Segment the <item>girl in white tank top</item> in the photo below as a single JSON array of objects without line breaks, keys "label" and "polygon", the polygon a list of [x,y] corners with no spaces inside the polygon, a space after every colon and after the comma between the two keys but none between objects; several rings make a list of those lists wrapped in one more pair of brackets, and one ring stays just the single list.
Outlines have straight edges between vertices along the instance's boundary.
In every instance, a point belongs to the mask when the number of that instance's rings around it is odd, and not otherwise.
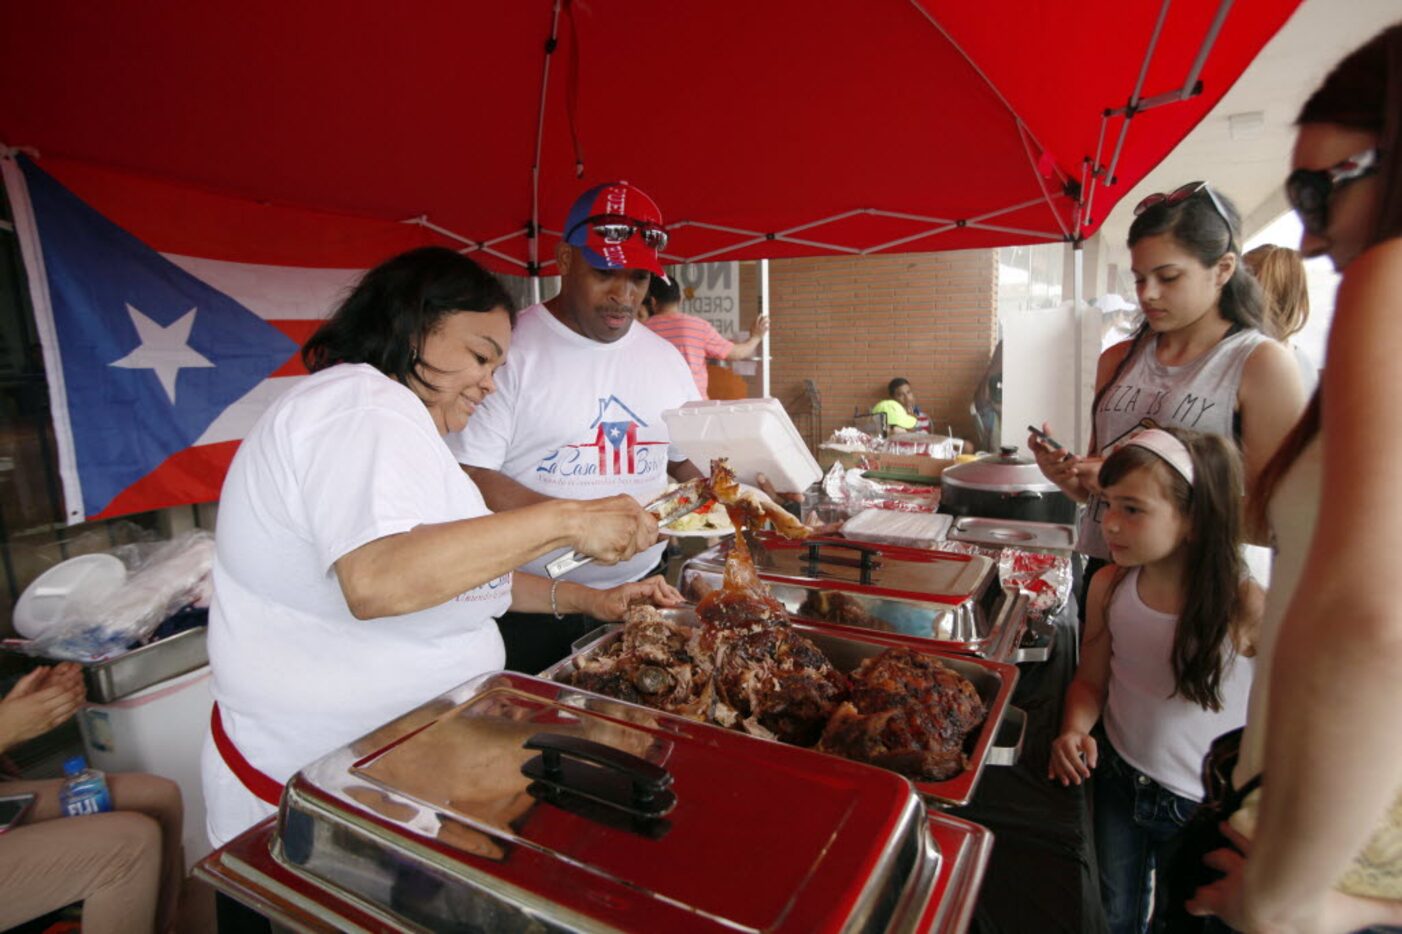
[{"label": "girl in white tank top", "polygon": [[1076,785],[1094,774],[1095,832],[1102,896],[1112,932],[1139,934],[1166,908],[1164,871],[1182,840],[1184,828],[1203,795],[1200,764],[1214,738],[1244,725],[1252,675],[1251,642],[1264,595],[1244,574],[1239,556],[1241,467],[1234,447],[1223,437],[1175,429],[1149,429],[1131,437],[1104,462],[1099,478],[1107,504],[1103,526],[1114,565],[1099,571],[1090,586],[1082,660],[1065,699],[1062,730],[1050,749],[1049,778]]}]

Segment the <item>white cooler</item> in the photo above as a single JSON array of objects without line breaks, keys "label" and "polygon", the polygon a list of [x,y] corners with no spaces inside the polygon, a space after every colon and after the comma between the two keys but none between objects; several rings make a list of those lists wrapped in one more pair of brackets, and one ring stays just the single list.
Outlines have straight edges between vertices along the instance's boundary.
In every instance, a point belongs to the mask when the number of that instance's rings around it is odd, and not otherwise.
[{"label": "white cooler", "polygon": [[210,691],[211,670],[207,665],[155,684],[110,703],[85,706],[79,719],[88,764],[105,772],[147,772],[171,779],[180,786],[184,807],[183,839],[186,872],[210,850],[205,830],[205,814],[201,778],[201,753],[210,718],[212,699]]}]

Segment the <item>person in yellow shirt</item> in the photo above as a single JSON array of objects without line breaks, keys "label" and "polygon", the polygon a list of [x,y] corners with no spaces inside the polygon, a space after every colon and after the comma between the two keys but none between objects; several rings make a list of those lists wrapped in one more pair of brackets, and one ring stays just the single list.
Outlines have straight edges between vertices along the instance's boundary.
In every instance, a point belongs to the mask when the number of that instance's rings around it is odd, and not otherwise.
[{"label": "person in yellow shirt", "polygon": [[897,377],[888,384],[888,398],[877,403],[870,410],[872,414],[881,414],[885,416],[888,430],[893,433],[917,431],[929,431],[930,425],[929,417],[917,405],[913,389],[907,379]]}]

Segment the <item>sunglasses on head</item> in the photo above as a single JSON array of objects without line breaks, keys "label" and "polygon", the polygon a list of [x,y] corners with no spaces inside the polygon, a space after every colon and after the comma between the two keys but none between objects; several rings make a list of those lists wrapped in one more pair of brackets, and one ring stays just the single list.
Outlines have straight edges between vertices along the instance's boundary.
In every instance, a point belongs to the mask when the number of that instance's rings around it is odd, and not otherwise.
[{"label": "sunglasses on head", "polygon": [[1288,176],[1286,183],[1286,198],[1300,218],[1306,232],[1322,236],[1328,224],[1328,203],[1333,193],[1353,182],[1374,174],[1378,169],[1379,151],[1375,148],[1355,155],[1326,169],[1297,169]]},{"label": "sunglasses on head", "polygon": [[1161,204],[1170,207],[1186,201],[1201,192],[1205,193],[1215,211],[1227,227],[1228,235],[1228,252],[1236,252],[1234,226],[1224,206],[1207,181],[1193,181],[1167,193],[1154,193],[1147,196],[1138,203],[1133,212],[1136,217],[1150,209]]},{"label": "sunglasses on head", "polygon": [[657,225],[621,215],[598,215],[588,217],[574,225],[566,234],[566,239],[581,227],[588,225],[593,232],[607,243],[613,244],[625,242],[637,232],[640,236],[643,243],[650,248],[659,251],[665,248],[669,240],[667,232]]}]

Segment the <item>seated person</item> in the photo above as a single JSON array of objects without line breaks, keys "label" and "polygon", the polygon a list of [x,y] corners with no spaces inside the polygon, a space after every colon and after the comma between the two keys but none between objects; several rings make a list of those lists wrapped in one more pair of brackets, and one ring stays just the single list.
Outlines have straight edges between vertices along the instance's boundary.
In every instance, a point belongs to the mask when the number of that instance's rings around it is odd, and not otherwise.
[{"label": "seated person", "polygon": [[644,320],[645,326],[675,346],[685,359],[702,398],[708,398],[709,377],[706,367],[706,360],[742,360],[754,357],[768,328],[768,317],[758,317],[748,339],[737,344],[723,337],[706,319],[684,313],[680,308],[681,290],[675,280],[653,275],[645,303],[651,313]]},{"label": "seated person", "polygon": [[888,398],[874,405],[870,411],[874,414],[881,414],[885,416],[888,430],[893,433],[917,431],[926,432],[930,430],[930,417],[918,407],[912,387],[907,379],[897,377],[888,384]]},{"label": "seated person", "polygon": [[[127,773],[106,775],[114,810],[110,812],[63,818],[58,798],[63,779],[0,782],[0,795],[36,794],[30,813],[0,838],[0,931],[77,902],[83,902],[82,930],[97,932],[171,932],[184,862],[181,842],[183,810],[179,786],[166,779],[147,774]],[[83,703],[85,692],[80,668],[70,662],[53,667],[40,667],[21,678],[0,702],[0,752],[54,729],[72,717]]]}]

